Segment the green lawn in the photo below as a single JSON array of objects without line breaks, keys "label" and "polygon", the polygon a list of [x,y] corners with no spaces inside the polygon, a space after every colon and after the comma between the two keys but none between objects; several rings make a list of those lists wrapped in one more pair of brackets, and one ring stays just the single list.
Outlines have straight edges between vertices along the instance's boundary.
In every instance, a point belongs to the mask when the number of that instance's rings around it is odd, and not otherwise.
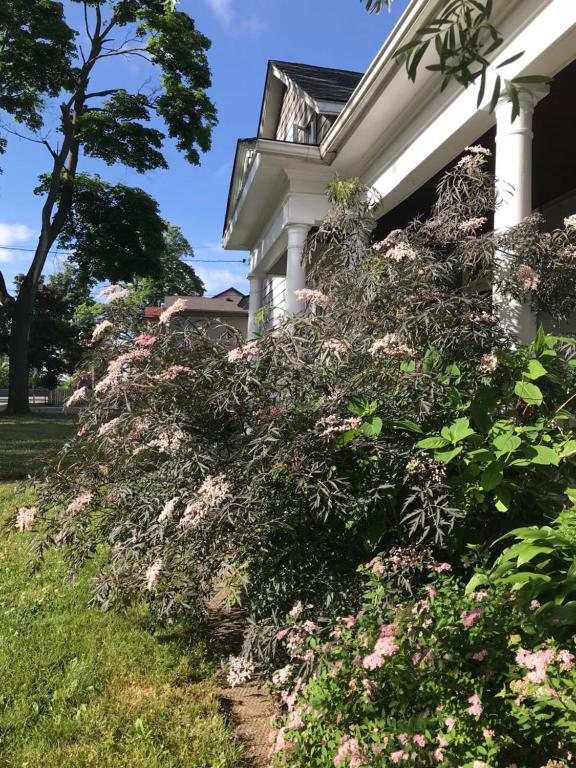
[{"label": "green lawn", "polygon": [[214,676],[198,640],[192,640],[174,630],[171,635],[151,634],[146,628],[142,611],[125,616],[87,607],[95,565],[86,569],[72,586],[66,585],[66,568],[60,553],[51,553],[43,567],[35,573],[28,568],[28,535],[15,532],[11,527],[14,508],[27,502],[14,484],[0,484],[0,519],[10,525],[0,546],[0,768],[240,768],[242,751],[219,709]]},{"label": "green lawn", "polygon": [[44,453],[57,449],[74,434],[76,428],[74,418],[33,416],[16,418],[12,417],[5,417],[0,414],[0,481],[23,479],[40,468],[45,460]]}]

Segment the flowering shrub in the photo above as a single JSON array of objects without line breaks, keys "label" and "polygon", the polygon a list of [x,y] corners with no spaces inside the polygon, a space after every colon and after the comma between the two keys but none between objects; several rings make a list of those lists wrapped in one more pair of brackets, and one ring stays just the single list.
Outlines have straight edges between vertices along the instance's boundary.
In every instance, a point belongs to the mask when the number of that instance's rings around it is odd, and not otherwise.
[{"label": "flowering shrub", "polygon": [[[104,544],[109,556],[96,585],[96,598],[107,604],[145,595],[161,619],[176,612],[197,618],[216,582],[245,605],[250,618],[246,646],[261,663],[277,652],[279,619],[298,598],[325,616],[353,609],[359,601],[358,565],[386,549],[389,580],[397,586],[392,603],[419,585],[426,559],[436,555],[455,562],[472,534],[479,542],[514,524],[500,511],[501,497],[481,479],[493,463],[505,469],[500,486],[518,495],[509,515],[542,523],[545,504],[526,507],[543,477],[562,493],[570,470],[563,458],[537,468],[529,447],[540,457],[565,449],[571,408],[561,398],[574,385],[569,346],[541,335],[538,348],[516,350],[491,313],[490,296],[476,288],[494,279],[494,248],[505,244],[482,228],[494,205],[493,181],[484,170],[485,153],[476,149],[444,179],[431,217],[372,244],[373,211],[359,184],[336,183],[331,192],[335,207],[310,244],[311,286],[301,295],[307,310],[256,340],[245,342],[230,328],[222,338],[180,324],[184,304],[172,304],[155,328],[145,328],[120,289],[102,311],[85,369],[94,373],[95,385],[77,391],[70,402],[83,405],[79,436],[63,450],[39,494],[38,512],[29,524],[39,529],[39,547],[63,546],[76,566]],[[527,239],[548,261],[526,295],[524,271],[510,270],[515,291],[556,317],[564,317],[576,305],[576,290],[567,295],[566,284],[573,286],[576,264],[568,256],[576,242],[576,227],[569,226],[549,237],[533,219],[519,229],[517,251],[532,270],[540,269],[521,245]],[[469,420],[468,434],[459,438],[454,417]],[[501,436],[523,447],[499,454]],[[422,446],[425,439],[448,440],[448,445]],[[562,286],[554,279],[556,263],[563,272]]]},{"label": "flowering shrub", "polygon": [[[537,636],[516,633],[522,618],[514,598],[501,588],[466,594],[446,564],[430,564],[430,580],[412,600],[388,609],[383,563],[377,558],[364,569],[367,590],[361,610],[320,631],[297,609],[282,632],[290,663],[272,676],[276,693],[284,711],[271,735],[274,765],[313,768],[407,765],[427,767],[480,768],[516,765],[531,768],[547,765],[571,766],[576,736],[574,640],[562,648]],[[315,673],[307,677],[298,675],[303,654],[315,657]]]}]

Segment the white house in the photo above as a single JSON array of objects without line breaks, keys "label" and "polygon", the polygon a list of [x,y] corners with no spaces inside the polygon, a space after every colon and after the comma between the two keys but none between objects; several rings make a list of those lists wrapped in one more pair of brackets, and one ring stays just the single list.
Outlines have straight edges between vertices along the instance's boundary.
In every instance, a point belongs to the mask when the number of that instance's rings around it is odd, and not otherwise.
[{"label": "white house", "polygon": [[[524,54],[498,72],[507,78],[533,74],[552,76],[551,86],[522,95],[520,117],[512,121],[510,104],[504,100],[490,113],[491,82],[487,84],[485,102],[477,107],[477,88],[464,89],[454,83],[441,92],[439,73],[425,70],[425,64],[434,62],[433,50],[424,58],[415,83],[410,82],[394,53],[436,14],[442,2],[434,0],[411,0],[398,24],[364,74],[274,61],[269,64],[257,138],[238,141],[224,230],[224,248],[250,251],[250,295],[249,334],[255,335],[260,307],[269,305],[271,317],[300,310],[295,291],[305,285],[306,276],[301,263],[302,249],[308,232],[327,212],[325,189],[332,176],[358,177],[368,186],[375,188],[381,197],[377,235],[407,224],[414,216],[431,208],[437,176],[461,154],[467,145],[479,143],[493,150],[498,189],[502,202],[495,216],[496,229],[516,224],[533,210],[541,210],[551,228],[576,209],[576,0],[494,0],[493,22],[505,39],[493,56],[491,78],[496,79],[496,66],[523,50]],[[536,321],[528,307],[514,304],[508,297],[496,297],[506,323],[525,341],[533,335]]]}]

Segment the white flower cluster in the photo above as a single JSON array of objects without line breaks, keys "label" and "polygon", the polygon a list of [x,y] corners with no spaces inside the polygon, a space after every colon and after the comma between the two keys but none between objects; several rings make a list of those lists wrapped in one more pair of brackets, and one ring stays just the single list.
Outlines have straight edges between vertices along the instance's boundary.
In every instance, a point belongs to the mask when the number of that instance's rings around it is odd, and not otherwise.
[{"label": "white flower cluster", "polygon": [[29,530],[32,526],[39,511],[37,507],[26,508],[25,506],[18,509],[15,524],[17,529],[21,532]]},{"label": "white flower cluster", "polygon": [[341,356],[347,353],[347,349],[346,344],[337,339],[328,339],[322,343],[322,348],[329,352],[331,352]]},{"label": "white flower cluster", "polygon": [[320,432],[320,436],[327,439],[333,435],[342,434],[361,427],[362,425],[362,419],[358,417],[343,418],[332,414],[317,421],[315,426]]},{"label": "white flower cluster", "polygon": [[227,355],[227,360],[232,363],[247,360],[250,362],[255,360],[258,356],[259,350],[256,342],[251,342],[241,347],[230,350]]},{"label": "white flower cluster", "polygon": [[97,433],[99,437],[108,435],[116,430],[121,421],[121,417],[117,417],[101,425]]},{"label": "white flower cluster", "polygon": [[392,357],[411,358],[415,356],[415,351],[402,343],[396,334],[392,333],[388,333],[383,338],[374,340],[369,349],[370,355],[376,355],[381,353]]},{"label": "white flower cluster", "polygon": [[223,474],[216,476],[208,476],[198,489],[196,499],[187,505],[183,516],[179,523],[179,527],[185,529],[196,528],[205,517],[208,511],[217,507],[226,499],[230,496],[230,485]]},{"label": "white flower cluster", "polygon": [[566,229],[569,229],[576,228],[576,214],[572,214],[564,219],[564,225]]},{"label": "white flower cluster", "polygon": [[83,511],[91,502],[93,497],[92,492],[86,491],[78,496],[70,502],[65,512],[65,517],[71,517]]},{"label": "white flower cluster", "polygon": [[165,430],[156,438],[150,441],[145,447],[148,448],[156,449],[161,453],[172,455],[178,452],[187,439],[186,435],[180,428],[176,428],[172,431]]},{"label": "white flower cluster", "polygon": [[63,407],[66,409],[70,408],[87,399],[88,393],[87,387],[84,386],[74,391],[72,395],[66,400]]},{"label": "white flower cluster", "polygon": [[113,324],[108,320],[104,320],[95,326],[92,334],[91,341],[94,342],[101,338],[104,333],[109,330],[114,328]]},{"label": "white flower cluster", "polygon": [[163,570],[163,562],[160,558],[155,561],[150,565],[146,571],[145,577],[146,583],[146,588],[150,591],[154,591],[156,588],[157,581]]},{"label": "white flower cluster", "polygon": [[254,677],[255,671],[255,665],[252,660],[241,657],[230,656],[228,665],[227,680],[229,687],[236,687],[250,681]]},{"label": "white flower cluster", "polygon": [[164,310],[161,314],[159,318],[159,325],[168,325],[173,315],[178,314],[183,312],[187,310],[186,302],[182,299],[177,299],[172,305]]},{"label": "white flower cluster", "polygon": [[309,289],[300,289],[295,292],[298,299],[308,304],[325,308],[331,305],[331,301],[329,297],[320,291]]},{"label": "white flower cluster", "polygon": [[158,518],[158,522],[162,524],[166,522],[172,518],[174,514],[176,506],[180,498],[176,497],[166,502]]}]

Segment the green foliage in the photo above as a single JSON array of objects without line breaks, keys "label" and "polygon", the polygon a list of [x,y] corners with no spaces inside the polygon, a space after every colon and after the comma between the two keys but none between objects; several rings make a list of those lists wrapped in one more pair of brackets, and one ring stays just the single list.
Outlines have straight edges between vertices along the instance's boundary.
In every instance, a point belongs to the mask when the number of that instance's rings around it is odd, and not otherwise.
[{"label": "green foliage", "polygon": [[[316,613],[295,604],[281,632],[289,663],[273,675],[276,692],[286,714],[277,719],[274,765],[295,768],[326,768],[361,765],[368,768],[407,763],[422,766],[444,765],[465,768],[493,765],[568,766],[576,732],[576,707],[572,696],[576,677],[572,641],[561,647],[540,634],[522,632],[523,613],[505,587],[465,594],[458,580],[446,574],[451,568],[443,563],[428,564],[429,583],[410,600],[390,607],[387,597],[389,561],[376,559],[363,569],[366,590],[360,612],[332,623],[317,622]],[[312,667],[314,674],[304,674],[305,667]]]},{"label": "green foliage", "polygon": [[65,562],[55,551],[39,571],[29,571],[28,534],[15,532],[14,521],[16,507],[34,503],[30,496],[25,497],[14,486],[0,486],[0,514],[5,528],[1,548],[3,571],[0,595],[3,619],[0,631],[0,673],[3,678],[0,713],[0,762],[7,767],[28,766],[91,768],[96,765],[111,768],[171,768],[175,766],[236,768],[241,762],[241,748],[220,712],[212,666],[208,665],[202,642],[182,632],[179,627],[152,635],[145,610],[138,607],[123,616],[88,608],[91,581],[97,568],[96,562],[79,574],[70,586]]},{"label": "green foliage", "polygon": [[[514,543],[501,554],[489,576],[491,582],[505,584],[519,595],[525,605],[532,608],[531,622],[561,636],[571,636],[576,626],[576,539],[574,535],[575,519],[574,505],[562,512],[551,525],[520,528],[510,531],[505,538],[514,539]],[[480,574],[477,578],[479,584],[484,578]],[[574,496],[574,489],[569,489],[570,497]]]},{"label": "green foliage", "polygon": [[[477,151],[446,176],[431,217],[374,244],[366,237],[372,210],[364,195],[346,197],[344,208],[334,207],[312,242],[323,266],[313,265],[307,310],[247,345],[229,328],[192,329],[177,304],[143,338],[135,335],[131,297],[111,302],[85,368],[94,372],[94,387],[78,394],[83,409],[80,433],[59,458],[59,470],[41,490],[43,514],[38,521],[40,548],[65,540],[71,561],[76,568],[104,542],[111,552],[96,584],[96,598],[106,605],[140,599],[150,567],[158,569],[154,590],[143,590],[160,620],[175,614],[196,618],[218,575],[226,574],[230,591],[246,608],[250,619],[245,645],[265,667],[275,652],[279,618],[297,600],[314,604],[318,612],[333,616],[356,607],[360,597],[357,567],[379,552],[433,551],[456,566],[472,541],[483,545],[519,524],[542,524],[564,504],[564,492],[571,482],[572,465],[556,452],[566,450],[572,410],[568,402],[574,383],[570,344],[541,334],[533,347],[516,349],[490,313],[490,299],[476,288],[492,279],[496,235],[484,233],[479,224],[493,202],[493,181],[485,172],[484,152]],[[540,248],[548,247],[549,264],[531,298],[536,303],[540,289],[553,299],[554,263],[563,259],[550,237],[540,236]],[[417,588],[423,574],[399,569],[391,577],[390,601],[398,602]],[[514,391],[519,380],[540,387],[542,405],[528,405]],[[567,243],[576,233],[562,231],[556,242]],[[549,463],[547,449],[553,450],[559,464]]]},{"label": "green foliage", "polygon": [[[45,98],[58,96],[62,88],[72,86],[74,76],[75,32],[66,23],[63,4],[49,0],[38,2],[34,0],[11,0],[2,3],[0,10],[0,39],[2,43],[0,50],[0,109],[13,116],[17,122],[22,123],[35,130],[41,128],[43,123],[42,106]],[[2,141],[0,151],[4,148],[6,142]]]},{"label": "green foliage", "polygon": [[75,181],[75,192],[69,217],[59,236],[59,246],[74,252],[74,263],[78,265],[81,277],[86,280],[130,281],[134,275],[158,277],[162,275],[162,259],[165,255],[167,224],[160,215],[158,205],[144,190],[120,184],[111,185],[94,176],[79,174]]}]

